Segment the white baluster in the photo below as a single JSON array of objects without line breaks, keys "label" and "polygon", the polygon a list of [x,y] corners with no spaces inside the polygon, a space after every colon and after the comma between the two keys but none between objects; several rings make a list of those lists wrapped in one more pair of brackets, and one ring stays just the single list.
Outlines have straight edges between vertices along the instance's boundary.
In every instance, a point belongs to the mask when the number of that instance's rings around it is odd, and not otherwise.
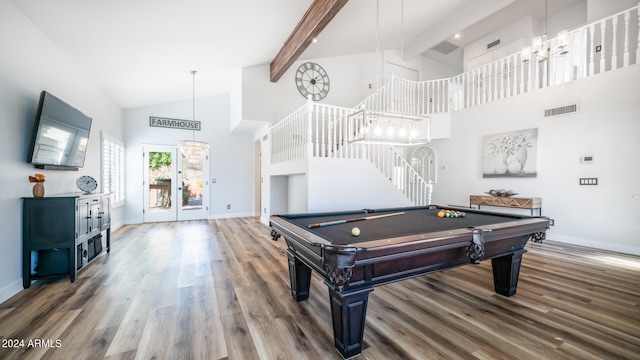
[{"label": "white baluster", "polygon": [[618,15],[617,15],[613,17],[612,22],[612,55],[611,70],[614,70],[618,68],[617,61],[617,46],[618,24]]},{"label": "white baluster", "polygon": [[518,93],[520,94],[524,93],[524,89],[525,63],[521,62],[519,57],[515,59],[517,65],[515,69],[519,68],[520,69],[518,79],[519,79],[518,84],[519,82],[519,89]]},{"label": "white baluster", "polygon": [[433,84],[433,91],[432,95],[433,103],[433,113],[439,113],[440,111],[440,105],[439,100],[440,102],[439,95],[440,89],[439,82],[436,80],[431,80],[433,81],[429,81]]},{"label": "white baluster", "polygon": [[500,72],[500,99],[502,99],[505,97],[505,93],[504,74],[504,59],[500,59],[497,65],[499,66]]},{"label": "white baluster", "polygon": [[313,111],[314,105],[310,95],[309,95],[307,103],[307,134],[306,138],[307,148],[305,156],[310,159],[313,155],[313,134],[312,130],[313,116]]},{"label": "white baluster", "polygon": [[475,104],[477,105],[481,104],[481,97],[482,79],[482,75],[481,68],[477,68],[475,72],[475,79],[476,77],[475,84]]},{"label": "white baluster", "polygon": [[487,65],[483,65],[481,71],[481,90],[482,94],[481,95],[481,103],[483,103],[483,104],[487,102],[487,98],[486,94],[487,90],[486,82],[487,70]]},{"label": "white baluster", "polygon": [[595,56],[594,36],[595,32],[595,24],[591,24],[589,28],[590,48],[591,49],[589,55],[590,58],[589,63],[589,71],[587,75],[588,76],[593,75],[595,72],[595,64],[594,60]]},{"label": "white baluster", "polygon": [[340,157],[344,157],[349,155],[350,154],[346,151],[349,149],[343,149],[347,144],[348,142],[346,140],[346,135],[343,131],[345,127],[345,125],[346,117],[340,117],[340,126],[338,126],[336,130],[337,132],[336,137],[338,140],[338,145],[340,148]]},{"label": "white baluster", "polygon": [[495,101],[496,97],[495,76],[495,69],[494,71],[495,63],[493,62],[489,64],[489,72],[488,76],[489,80],[488,90],[489,94],[489,101]]},{"label": "white baluster", "polygon": [[636,51],[636,64],[640,64],[640,1],[637,8],[638,20],[638,25],[639,23],[638,30],[637,40]]},{"label": "white baluster", "polygon": [[315,134],[314,145],[314,151],[315,157],[323,157],[320,151],[321,143],[320,137],[321,135],[321,129],[320,129],[322,113],[324,110],[324,106],[321,106],[321,104],[318,104],[315,110],[314,115]]},{"label": "white baluster", "polygon": [[630,17],[630,13],[631,12],[627,11],[624,14],[624,40],[623,67],[625,67],[629,66],[629,31]]},{"label": "white baluster", "polygon": [[601,43],[600,60],[600,73],[601,73],[605,72],[606,68],[605,51],[606,46],[605,45],[606,19],[605,18],[605,20],[600,22]]},{"label": "white baluster", "polygon": [[419,114],[424,114],[425,112],[424,111],[425,107],[424,106],[425,102],[424,91],[424,82],[419,82],[418,85],[418,110],[417,110]]},{"label": "white baluster", "polygon": [[511,55],[508,55],[505,59],[506,84],[506,96],[509,97],[515,95],[514,86],[514,75],[513,60]]}]

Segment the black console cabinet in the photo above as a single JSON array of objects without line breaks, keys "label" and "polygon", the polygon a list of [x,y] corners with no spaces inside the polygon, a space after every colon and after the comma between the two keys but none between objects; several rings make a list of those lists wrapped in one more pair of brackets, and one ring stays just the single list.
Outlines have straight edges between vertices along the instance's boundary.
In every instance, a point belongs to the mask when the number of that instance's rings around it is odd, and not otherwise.
[{"label": "black console cabinet", "polygon": [[[23,202],[23,288],[28,288],[32,280],[42,276],[58,274],[69,274],[71,283],[75,281],[78,270],[86,265],[102,251],[102,231],[106,231],[106,251],[110,253],[110,194],[98,194],[94,195],[69,195],[49,196],[41,198],[22,198]],[[39,260],[36,273],[32,275],[32,252],[37,252]]]}]

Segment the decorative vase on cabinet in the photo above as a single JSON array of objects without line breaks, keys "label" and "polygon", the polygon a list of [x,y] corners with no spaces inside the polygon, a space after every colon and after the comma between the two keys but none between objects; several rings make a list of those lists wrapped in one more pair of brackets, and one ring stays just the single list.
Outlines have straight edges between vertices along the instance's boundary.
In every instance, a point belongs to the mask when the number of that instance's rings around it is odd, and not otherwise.
[{"label": "decorative vase on cabinet", "polygon": [[42,182],[38,182],[34,184],[32,191],[33,196],[37,198],[40,198],[44,197],[45,191],[44,185]]}]

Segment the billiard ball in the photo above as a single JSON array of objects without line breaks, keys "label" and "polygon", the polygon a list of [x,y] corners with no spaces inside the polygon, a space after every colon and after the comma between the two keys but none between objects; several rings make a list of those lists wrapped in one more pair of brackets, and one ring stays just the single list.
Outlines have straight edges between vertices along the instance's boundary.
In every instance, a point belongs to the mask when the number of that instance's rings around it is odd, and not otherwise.
[{"label": "billiard ball", "polygon": [[354,227],[351,231],[352,235],[356,237],[360,235],[360,229],[358,227]]}]

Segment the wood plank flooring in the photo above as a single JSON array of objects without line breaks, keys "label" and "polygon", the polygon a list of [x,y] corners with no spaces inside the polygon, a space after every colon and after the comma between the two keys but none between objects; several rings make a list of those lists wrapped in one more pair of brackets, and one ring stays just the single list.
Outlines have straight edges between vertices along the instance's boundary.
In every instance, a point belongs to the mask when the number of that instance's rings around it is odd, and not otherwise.
[{"label": "wood plank flooring", "polygon": [[[66,277],[44,279],[0,305],[0,359],[342,359],[334,348],[327,287],[314,273],[310,299],[297,304],[290,295],[285,241],[273,242],[266,227],[253,218],[149,224],[125,226],[112,234],[112,253],[103,255],[81,272],[74,284]],[[547,241],[541,244],[529,243],[523,259],[517,295],[507,298],[494,293],[490,261],[461,267],[375,288],[370,297],[365,332],[365,344],[361,359],[640,359],[640,258]],[[24,345],[10,349],[10,340],[24,340]]]}]

